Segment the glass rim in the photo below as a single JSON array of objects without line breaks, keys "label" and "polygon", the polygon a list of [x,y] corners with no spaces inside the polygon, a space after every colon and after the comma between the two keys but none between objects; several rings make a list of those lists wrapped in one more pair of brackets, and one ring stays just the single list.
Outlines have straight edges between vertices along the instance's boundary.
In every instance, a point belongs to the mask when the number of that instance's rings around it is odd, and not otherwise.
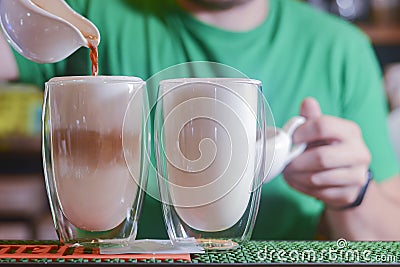
[{"label": "glass rim", "polygon": [[66,83],[92,83],[96,82],[111,83],[127,82],[132,83],[136,83],[141,84],[146,82],[141,79],[141,78],[133,76],[116,76],[101,75],[97,76],[63,76],[51,78],[51,79],[44,84],[49,85],[54,85]]},{"label": "glass rim", "polygon": [[209,78],[178,78],[161,80],[159,83],[160,87],[161,86],[165,84],[174,84],[195,83],[222,83],[226,82],[237,83],[254,84],[259,86],[263,83],[259,80],[248,78],[237,78],[217,77],[210,78],[212,77]]}]

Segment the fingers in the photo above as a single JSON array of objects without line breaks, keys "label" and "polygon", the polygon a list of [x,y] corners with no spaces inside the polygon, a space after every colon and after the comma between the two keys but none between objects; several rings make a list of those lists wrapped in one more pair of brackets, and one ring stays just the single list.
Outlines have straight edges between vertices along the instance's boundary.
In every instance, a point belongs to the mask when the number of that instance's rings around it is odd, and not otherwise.
[{"label": "fingers", "polygon": [[312,119],[320,117],[322,114],[319,104],[315,99],[310,97],[311,98],[307,98],[302,102],[300,110],[300,115],[303,116],[308,119]]},{"label": "fingers", "polygon": [[300,156],[295,159],[288,167],[293,172],[315,172],[337,168],[342,168],[360,165],[368,165],[370,161],[370,154],[367,148],[363,143],[354,142],[352,143],[339,143],[315,147],[307,150]]},{"label": "fingers", "polygon": [[361,139],[361,131],[358,125],[352,121],[346,120],[331,116],[324,115],[314,119],[309,119],[301,126],[296,130],[293,141],[296,143],[307,142],[305,143],[310,143],[322,140],[339,141],[350,139]]},{"label": "fingers", "polygon": [[327,170],[319,172],[299,172],[295,174],[297,175],[292,175],[292,172],[286,171],[284,173],[285,178],[289,184],[294,184],[301,187],[306,187],[312,190],[316,190],[333,187],[355,186],[359,188],[365,183],[365,174],[366,172],[364,166],[361,165],[353,168],[348,167],[346,168],[339,168]]},{"label": "fingers", "polygon": [[324,115],[322,113],[318,102],[313,98],[306,98],[302,103],[300,109],[300,115],[304,116],[307,120],[304,124],[297,129],[293,139],[294,143],[300,143],[305,142],[309,144],[316,143],[330,143],[335,141],[339,141],[347,139],[361,138],[361,131],[358,125],[354,122],[336,117]]},{"label": "fingers", "polygon": [[350,204],[354,202],[358,195],[361,187],[353,185],[351,186],[329,187],[325,187],[317,189],[311,189],[311,188],[297,183],[292,181],[287,183],[300,192],[313,197],[320,200],[330,207],[342,207]]},{"label": "fingers", "polygon": [[300,114],[307,118],[306,122],[302,125],[294,132],[293,139],[293,143],[307,143],[307,149],[299,156],[292,161],[284,170],[284,177],[288,184],[297,190],[320,200],[330,207],[336,207],[348,205],[355,200],[365,182],[366,175],[371,158],[369,151],[363,140],[361,131],[358,125],[351,121],[331,116],[323,115],[317,101],[312,98],[308,98],[303,101],[300,110]]}]

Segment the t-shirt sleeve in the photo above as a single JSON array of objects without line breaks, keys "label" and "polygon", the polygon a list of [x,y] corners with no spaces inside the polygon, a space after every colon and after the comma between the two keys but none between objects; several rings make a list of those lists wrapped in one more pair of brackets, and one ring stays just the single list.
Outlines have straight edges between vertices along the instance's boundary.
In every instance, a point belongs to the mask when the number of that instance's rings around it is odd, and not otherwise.
[{"label": "t-shirt sleeve", "polygon": [[343,110],[344,117],[358,123],[361,128],[364,139],[371,153],[372,157],[371,168],[377,181],[381,181],[391,177],[399,173],[400,168],[395,155],[389,136],[387,126],[387,121],[388,109],[383,86],[381,71],[371,44],[367,37],[362,34],[358,34],[351,43],[346,43],[345,56],[343,62],[343,71],[342,76],[345,86],[342,96]]},{"label": "t-shirt sleeve", "polygon": [[52,64],[39,64],[28,60],[14,50],[14,54],[17,64],[19,72],[19,81],[25,83],[34,84],[38,86],[39,88],[43,88],[45,82],[51,78],[55,76],[55,66]]}]

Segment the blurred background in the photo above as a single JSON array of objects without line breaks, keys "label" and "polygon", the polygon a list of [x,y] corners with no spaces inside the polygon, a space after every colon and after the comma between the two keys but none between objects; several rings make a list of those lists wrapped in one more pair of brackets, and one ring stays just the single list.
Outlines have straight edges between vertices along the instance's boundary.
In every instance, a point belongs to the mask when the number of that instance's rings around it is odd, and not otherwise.
[{"label": "blurred background", "polygon": [[[57,239],[52,222],[46,194],[44,179],[42,169],[40,132],[41,116],[41,109],[43,98],[43,88],[38,88],[31,85],[14,83],[12,84],[0,84],[0,239],[33,239],[48,240]],[[397,151],[400,163],[400,5],[400,0],[302,0],[316,8],[333,14],[356,25],[370,37],[384,75],[385,92],[391,112],[388,118],[388,125],[394,146]]]},{"label": "blurred background", "polygon": [[51,219],[42,169],[40,132],[42,103],[43,99],[43,90],[34,86],[23,84],[0,84],[0,239],[57,239]]}]

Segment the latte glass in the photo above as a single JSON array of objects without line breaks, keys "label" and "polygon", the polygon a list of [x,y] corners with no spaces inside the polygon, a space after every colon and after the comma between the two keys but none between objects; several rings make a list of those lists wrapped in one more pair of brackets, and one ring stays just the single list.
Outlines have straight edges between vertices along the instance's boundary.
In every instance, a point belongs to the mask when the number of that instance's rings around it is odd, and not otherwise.
[{"label": "latte glass", "polygon": [[238,78],[187,78],[161,81],[156,105],[154,129],[158,179],[166,227],[170,238],[174,242],[184,242],[189,238],[195,238],[204,248],[212,250],[234,249],[250,238],[257,214],[264,171],[265,148],[266,106],[261,90],[261,82],[255,80]]},{"label": "latte glass", "polygon": [[144,119],[148,108],[144,81],[135,77],[89,76],[87,77],[66,77],[54,78],[46,83],[43,116],[43,162],[47,192],[56,231],[62,243],[79,245],[110,246],[123,245],[136,237],[137,228],[148,170],[147,153],[149,132]]}]

